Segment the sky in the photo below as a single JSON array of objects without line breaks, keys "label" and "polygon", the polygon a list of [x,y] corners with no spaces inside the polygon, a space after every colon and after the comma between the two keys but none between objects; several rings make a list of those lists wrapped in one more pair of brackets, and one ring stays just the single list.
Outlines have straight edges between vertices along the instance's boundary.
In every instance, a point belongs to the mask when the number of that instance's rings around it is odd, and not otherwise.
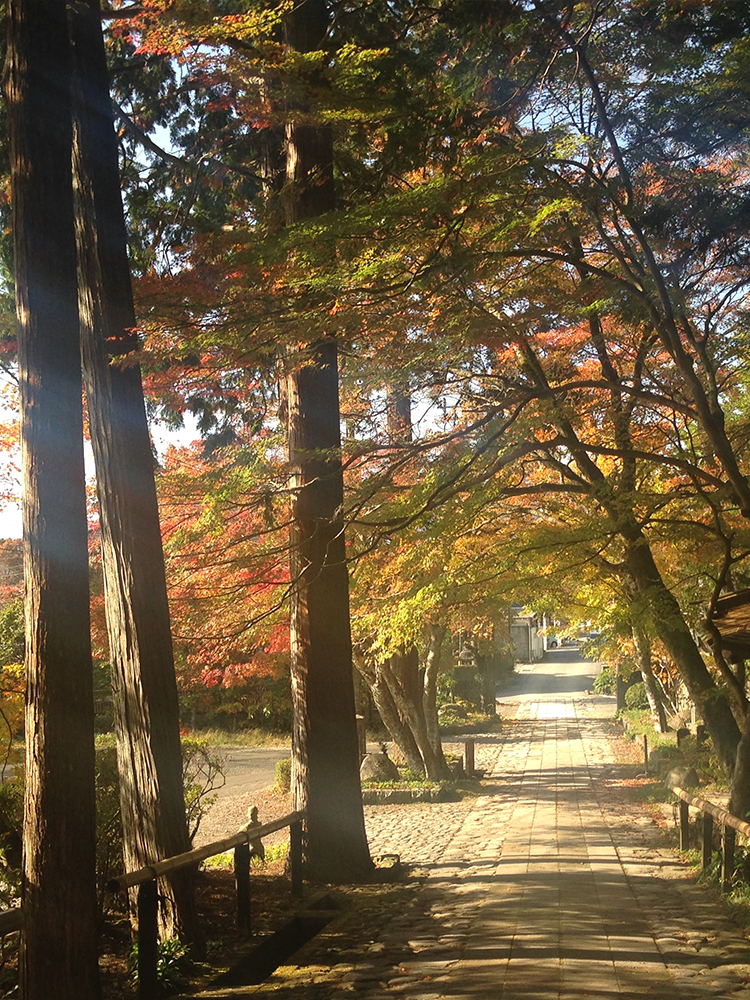
[{"label": "sky", "polygon": [[[157,423],[151,424],[151,433],[157,453],[161,458],[169,445],[187,445],[199,437],[194,419],[190,413],[184,416],[184,427],[178,431],[169,430]],[[20,501],[0,508],[0,538],[20,538],[22,533],[22,521]],[[86,476],[93,481],[94,473],[93,456],[90,443],[84,441]],[[0,475],[5,481],[2,486],[11,485],[14,479],[0,466]],[[2,415],[2,419],[11,419],[14,414],[6,409]],[[18,484],[16,480],[15,485],[17,490]]]}]

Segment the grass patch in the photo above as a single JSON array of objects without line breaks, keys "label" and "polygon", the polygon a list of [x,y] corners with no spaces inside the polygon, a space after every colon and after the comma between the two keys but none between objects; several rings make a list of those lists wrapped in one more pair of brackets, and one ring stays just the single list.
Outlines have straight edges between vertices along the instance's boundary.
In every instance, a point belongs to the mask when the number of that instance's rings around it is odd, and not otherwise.
[{"label": "grass patch", "polygon": [[[746,928],[750,925],[750,846],[737,845],[735,851],[735,862],[730,891],[720,895],[722,904],[734,921]],[[716,850],[712,853],[712,859],[708,868],[702,869],[701,851],[692,849],[682,854],[695,871],[697,883],[714,889],[719,894],[720,889],[722,861],[720,851]],[[698,836],[696,825],[696,837]]]},{"label": "grass patch", "polygon": [[210,747],[291,747],[291,735],[287,732],[280,733],[261,729],[245,729],[231,732],[217,728],[208,728],[206,729],[191,729],[186,732],[191,738],[206,741]]},{"label": "grass patch", "polygon": [[268,865],[275,865],[286,862],[289,851],[289,845],[285,840],[265,847],[265,859],[254,855],[251,858],[251,863],[254,868],[262,868]]},{"label": "grass patch", "polygon": [[454,716],[448,713],[440,715],[440,730],[442,734],[451,735],[481,733],[498,730],[502,728],[503,721],[501,716],[496,714],[488,715],[484,713],[468,711],[465,717]]},{"label": "grass patch", "polygon": [[438,788],[453,784],[453,782],[445,781],[436,781],[413,779],[407,780],[395,780],[379,782],[371,781],[362,781],[362,788],[383,789],[427,789]]},{"label": "grass patch", "polygon": [[676,748],[676,733],[672,731],[667,733],[659,733],[655,730],[650,712],[639,709],[623,709],[618,714],[618,719],[626,721],[625,733],[628,738],[645,735],[648,737],[649,749],[661,749],[669,747]]},{"label": "grass patch", "polygon": [[[269,865],[274,865],[285,862],[288,855],[289,846],[286,841],[265,846],[265,858],[261,858],[255,854],[251,855],[251,866],[255,869],[262,869]],[[204,871],[234,871],[234,854],[232,850],[214,856],[203,861],[200,868]]]},{"label": "grass patch", "polygon": [[[727,788],[726,777],[718,759],[713,750],[710,737],[699,747],[695,736],[691,734],[684,736],[678,748],[676,732],[660,733],[656,732],[650,712],[633,709],[619,712],[619,719],[627,722],[624,735],[630,740],[641,740],[645,734],[648,742],[649,752],[657,750],[662,762],[661,769],[665,775],[675,766],[684,766],[694,768],[701,782],[701,793],[710,799],[710,792],[724,792]],[[665,789],[665,796],[662,801],[671,801],[670,794]]]},{"label": "grass patch", "polygon": [[233,852],[229,851],[224,853],[218,854],[204,860],[201,864],[201,869],[206,871],[225,870],[233,870],[234,861]]}]

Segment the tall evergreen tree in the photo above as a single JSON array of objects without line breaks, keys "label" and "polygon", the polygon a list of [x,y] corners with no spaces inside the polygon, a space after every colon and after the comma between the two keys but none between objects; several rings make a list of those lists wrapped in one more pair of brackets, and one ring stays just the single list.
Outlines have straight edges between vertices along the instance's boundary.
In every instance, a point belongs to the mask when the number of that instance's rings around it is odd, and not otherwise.
[{"label": "tall evergreen tree", "polygon": [[[365,831],[359,777],[359,753],[356,726],[349,606],[349,591],[344,532],[337,344],[334,329],[306,350],[287,354],[286,395],[292,498],[291,565],[292,591],[291,624],[292,681],[294,711],[293,746],[293,774],[295,806],[307,810],[307,858],[312,877],[330,880],[363,876],[371,866]],[[333,179],[333,136],[330,128],[301,120],[303,112],[293,108],[286,136],[286,225],[329,213],[335,206]],[[316,51],[324,45],[328,24],[326,5],[318,0],[306,0],[285,18],[285,41],[289,47],[300,52]]]},{"label": "tall evergreen tree", "polygon": [[[125,866],[132,870],[190,849],[184,804],[178,704],[160,526],[153,470],[154,465],[139,366],[126,360],[138,346],[118,166],[118,155],[98,0],[89,0],[71,12],[71,37],[75,55],[76,85],[74,166],[82,355],[101,520],[106,609],[112,669]],[[183,872],[162,886],[162,934],[199,940],[191,873]]]},{"label": "tall evergreen tree", "polygon": [[20,977],[24,1000],[47,1000],[51,991],[62,1000],[94,1000],[98,993],[92,665],[90,652],[88,560],[73,196],[71,177],[72,112],[71,107],[72,60],[68,43],[66,0],[12,0],[8,7],[8,59],[5,84],[10,130],[18,340],[22,404],[22,441],[27,650],[26,766],[23,901],[25,928]]}]

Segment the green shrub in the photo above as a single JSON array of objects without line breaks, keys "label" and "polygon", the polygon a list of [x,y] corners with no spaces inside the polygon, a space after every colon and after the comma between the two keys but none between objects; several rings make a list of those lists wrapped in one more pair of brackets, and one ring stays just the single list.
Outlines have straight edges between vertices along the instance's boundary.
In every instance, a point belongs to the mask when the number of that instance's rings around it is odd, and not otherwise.
[{"label": "green shrub", "polygon": [[17,598],[0,609],[0,666],[23,663],[25,652],[24,614],[24,604],[22,598]]},{"label": "green shrub", "polygon": [[625,693],[625,704],[628,709],[647,709],[649,705],[645,686],[643,682],[638,682],[627,689]]},{"label": "green shrub", "polygon": [[[96,863],[99,900],[102,913],[109,897],[105,892],[107,881],[122,870],[122,837],[119,795],[119,780],[115,740],[111,733],[97,738],[95,762],[96,814]],[[0,868],[0,907],[14,905],[20,882],[20,848],[23,818],[24,777],[22,768],[17,768],[14,779],[0,783],[0,857],[5,863]],[[183,743],[183,777],[188,825],[191,837],[195,835],[201,820],[215,800],[214,790],[224,784],[223,760],[212,752],[205,741],[184,738]]]},{"label": "green shrub", "polygon": [[[174,993],[186,985],[188,973],[193,963],[190,958],[189,947],[175,937],[157,942],[157,965],[156,974],[160,992],[167,993]],[[130,956],[130,976],[132,984],[138,984],[138,947],[137,942],[133,947]]]},{"label": "green shrub", "polygon": [[288,793],[291,788],[291,770],[292,762],[290,758],[286,758],[277,762],[275,770],[275,785],[277,790],[282,793]]},{"label": "green shrub", "polygon": [[595,679],[593,686],[595,693],[602,695],[612,695],[616,693],[617,676],[615,671],[612,667],[606,666],[601,671]]}]

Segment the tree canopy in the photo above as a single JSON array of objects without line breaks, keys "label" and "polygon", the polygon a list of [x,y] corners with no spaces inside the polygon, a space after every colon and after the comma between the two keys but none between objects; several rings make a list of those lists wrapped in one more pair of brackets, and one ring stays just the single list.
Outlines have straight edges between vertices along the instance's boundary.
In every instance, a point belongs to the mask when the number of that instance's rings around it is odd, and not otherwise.
[{"label": "tree canopy", "polygon": [[[512,601],[602,624],[618,650],[648,673],[651,654],[680,673],[708,724],[718,755],[730,775],[749,735],[744,667],[727,659],[709,620],[719,597],[750,583],[747,372],[750,192],[747,158],[750,17],[742,6],[648,0],[549,0],[329,2],[315,40],[298,41],[302,4],[253,0],[147,0],[137,5],[113,2],[105,17],[135,291],[139,351],[152,416],[176,427],[188,412],[197,418],[201,441],[169,451],[157,474],[178,667],[184,687],[230,689],[245,678],[281,674],[297,646],[288,618],[304,580],[345,564],[350,581],[353,658],[371,683],[416,649],[426,669],[444,632],[507,639],[507,610]],[[306,439],[293,420],[298,384],[335,368],[338,380],[333,436]],[[341,475],[344,491],[317,521],[324,552],[300,558],[299,502]],[[735,809],[750,809],[750,784],[742,776],[733,787]]]}]

